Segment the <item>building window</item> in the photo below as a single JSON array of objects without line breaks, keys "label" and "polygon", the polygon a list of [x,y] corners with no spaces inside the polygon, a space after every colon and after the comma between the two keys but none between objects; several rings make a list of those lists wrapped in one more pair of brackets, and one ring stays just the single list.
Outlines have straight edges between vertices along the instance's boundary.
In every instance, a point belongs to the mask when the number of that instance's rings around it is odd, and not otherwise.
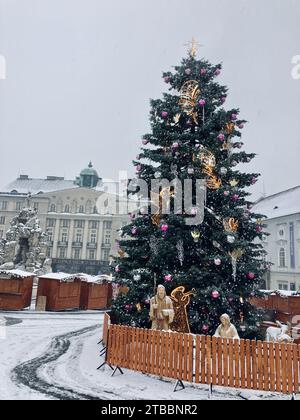
[{"label": "building window", "polygon": [[55,221],[56,223],[55,219],[47,219],[46,224],[47,227],[55,227]]},{"label": "building window", "polygon": [[64,248],[59,248],[59,258],[64,259],[66,256],[66,249]]},{"label": "building window", "polygon": [[53,212],[51,213],[56,212],[56,205],[55,204],[51,204],[50,208],[50,212]]},{"label": "building window", "polygon": [[53,242],[53,231],[52,229],[48,229],[47,232],[48,238],[48,242]]},{"label": "building window", "polygon": [[47,248],[47,252],[46,253],[48,258],[52,258],[52,249],[51,248]]},{"label": "building window", "polygon": [[63,231],[61,235],[61,241],[63,242],[67,242],[68,240],[68,233],[67,231]]},{"label": "building window", "polygon": [[73,258],[77,260],[81,258],[81,250],[79,249],[74,249],[73,252]]},{"label": "building window", "polygon": [[89,224],[89,228],[92,229],[98,229],[98,222],[96,221],[90,221]]},{"label": "building window", "polygon": [[36,211],[40,210],[39,209],[39,204],[40,203],[37,202],[33,203],[33,206]]},{"label": "building window", "polygon": [[80,205],[78,209],[78,213],[83,214],[84,214],[84,206],[82,205]]},{"label": "building window", "polygon": [[94,250],[90,250],[89,253],[89,259],[91,260],[95,260],[96,259],[96,255]]},{"label": "building window", "polygon": [[97,206],[94,206],[93,209],[93,214],[98,214],[98,211]]},{"label": "building window", "polygon": [[5,223],[5,216],[0,216],[0,225],[4,225]]},{"label": "building window", "polygon": [[0,201],[0,210],[5,210],[3,211],[7,210],[7,206],[8,202],[6,201]]},{"label": "building window", "polygon": [[286,252],[284,248],[281,248],[279,252],[279,267],[281,268],[285,268],[286,266]]},{"label": "building window", "polygon": [[94,244],[97,242],[97,233],[93,231],[92,230],[90,237],[90,242]]},{"label": "building window", "polygon": [[0,230],[0,239],[3,239],[4,237],[4,231],[2,230]]},{"label": "building window", "polygon": [[290,291],[296,291],[296,283],[290,283]]},{"label": "building window", "polygon": [[279,290],[283,291],[287,291],[289,290],[289,286],[288,283],[278,283]]},{"label": "building window", "polygon": [[76,232],[75,238],[75,242],[77,243],[81,243],[82,241],[82,233],[80,232]]},{"label": "building window", "polygon": [[85,221],[83,220],[75,220],[75,228],[83,229],[85,225]]},{"label": "building window", "polygon": [[60,226],[64,228],[69,228],[70,224],[70,221],[66,219],[62,219],[60,222]]},{"label": "building window", "polygon": [[102,260],[104,261],[108,261],[109,259],[110,254],[110,250],[106,249],[104,250],[102,250]]},{"label": "building window", "polygon": [[280,229],[279,231],[279,235],[280,237],[284,237],[285,233],[284,229]]},{"label": "building window", "polygon": [[24,203],[20,202],[16,202],[16,211],[21,211],[22,207],[22,204]]},{"label": "building window", "polygon": [[103,228],[104,226],[104,229],[110,230],[112,227],[112,222],[110,221],[104,221]]},{"label": "building window", "polygon": [[65,211],[63,212],[67,213],[70,213],[70,206],[68,205],[65,206]]}]

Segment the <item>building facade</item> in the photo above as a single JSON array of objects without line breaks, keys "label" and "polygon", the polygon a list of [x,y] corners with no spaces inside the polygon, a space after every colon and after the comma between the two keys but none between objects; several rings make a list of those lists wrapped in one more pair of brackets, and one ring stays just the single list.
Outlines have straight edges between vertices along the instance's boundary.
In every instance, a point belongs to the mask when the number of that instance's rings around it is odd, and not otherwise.
[{"label": "building facade", "polygon": [[5,234],[9,228],[11,219],[24,207],[29,193],[31,197],[31,205],[37,209],[42,229],[46,231],[49,236],[48,257],[52,258],[54,272],[61,271],[71,273],[84,272],[90,274],[107,273],[109,269],[109,262],[111,255],[117,255],[119,234],[120,229],[129,222],[128,213],[131,209],[128,206],[126,195],[117,194],[116,183],[100,179],[97,173],[90,163],[73,182],[60,177],[48,177],[44,179],[33,179],[26,175],[22,175],[16,180],[4,188],[0,195],[0,238],[5,238]]},{"label": "building facade", "polygon": [[263,245],[268,254],[267,258],[271,264],[270,272],[268,276],[266,285],[267,289],[291,291],[300,291],[300,186],[262,199],[254,206],[253,212],[260,213],[267,217],[266,223],[267,227],[266,229],[270,236],[265,236]]}]

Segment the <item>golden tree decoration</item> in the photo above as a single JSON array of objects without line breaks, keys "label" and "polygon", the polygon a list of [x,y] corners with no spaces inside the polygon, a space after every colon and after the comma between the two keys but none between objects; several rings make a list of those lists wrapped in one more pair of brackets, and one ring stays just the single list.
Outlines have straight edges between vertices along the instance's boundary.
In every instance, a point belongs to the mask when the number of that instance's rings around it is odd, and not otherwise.
[{"label": "golden tree decoration", "polygon": [[229,218],[229,219],[223,221],[223,224],[224,228],[227,233],[236,233],[238,231],[239,225],[239,221],[233,218]]},{"label": "golden tree decoration", "polygon": [[191,117],[194,123],[198,125],[198,116],[196,107],[201,93],[198,81],[192,80],[184,83],[180,91],[180,97],[179,104],[184,112],[190,117]]},{"label": "golden tree decoration", "polygon": [[175,194],[174,188],[170,187],[165,187],[167,188],[163,188],[159,194],[157,194],[153,192],[151,194],[151,199],[152,201],[158,209],[156,213],[152,216],[151,220],[153,225],[159,226],[161,222],[161,217],[163,209],[163,201],[166,197],[167,199],[167,206],[169,205],[171,198],[174,198]]},{"label": "golden tree decoration", "polygon": [[199,157],[201,162],[203,166],[203,172],[208,176],[207,183],[207,187],[212,190],[216,190],[222,187],[222,182],[220,178],[215,174],[216,160],[216,159],[212,152],[206,148],[202,146],[200,148],[200,153]]}]

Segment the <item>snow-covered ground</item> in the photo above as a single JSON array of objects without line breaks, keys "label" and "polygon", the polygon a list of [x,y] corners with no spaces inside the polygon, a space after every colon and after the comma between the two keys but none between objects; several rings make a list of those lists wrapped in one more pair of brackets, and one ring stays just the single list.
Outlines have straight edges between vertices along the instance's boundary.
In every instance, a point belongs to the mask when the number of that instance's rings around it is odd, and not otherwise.
[{"label": "snow-covered ground", "polygon": [[[102,346],[97,345],[101,332],[103,315],[98,312],[52,313],[36,313],[30,310],[18,313],[0,313],[0,317],[8,318],[5,340],[0,338],[0,349],[1,353],[0,364],[0,400],[9,399],[86,399],[119,400],[157,399],[162,400],[205,400],[209,398],[207,386],[194,386],[188,383],[185,390],[173,393],[174,381],[161,379],[125,370],[123,375],[117,374],[112,378],[110,368],[96,369],[104,360],[98,355]],[[231,399],[235,400],[260,398],[269,399],[290,398],[271,394],[215,388],[211,399]]]}]

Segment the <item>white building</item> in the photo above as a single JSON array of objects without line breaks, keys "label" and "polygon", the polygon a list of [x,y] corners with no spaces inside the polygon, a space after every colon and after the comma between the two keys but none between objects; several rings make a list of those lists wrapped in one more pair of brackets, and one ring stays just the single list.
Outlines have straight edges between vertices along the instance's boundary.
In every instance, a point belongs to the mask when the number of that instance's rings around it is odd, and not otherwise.
[{"label": "white building", "polygon": [[253,209],[254,212],[264,214],[267,218],[267,230],[270,236],[266,237],[264,243],[264,247],[268,254],[268,258],[272,265],[269,277],[266,285],[268,289],[290,290],[291,291],[300,290],[300,186],[288,190],[259,200]]},{"label": "white building", "polygon": [[66,180],[61,177],[49,176],[45,179],[33,179],[26,175],[22,175],[3,189],[0,193],[0,238],[5,237],[5,233],[9,228],[11,219],[24,207],[28,194],[31,193],[31,202],[38,211],[41,227],[49,233],[49,243],[48,256],[53,259],[53,267],[55,271],[73,272],[85,272],[91,274],[96,274],[107,271],[110,256],[116,254],[118,249],[117,242],[119,238],[119,230],[129,222],[127,203],[127,196],[118,190],[119,183],[100,179],[91,162],[88,167],[84,169],[76,180]]}]

